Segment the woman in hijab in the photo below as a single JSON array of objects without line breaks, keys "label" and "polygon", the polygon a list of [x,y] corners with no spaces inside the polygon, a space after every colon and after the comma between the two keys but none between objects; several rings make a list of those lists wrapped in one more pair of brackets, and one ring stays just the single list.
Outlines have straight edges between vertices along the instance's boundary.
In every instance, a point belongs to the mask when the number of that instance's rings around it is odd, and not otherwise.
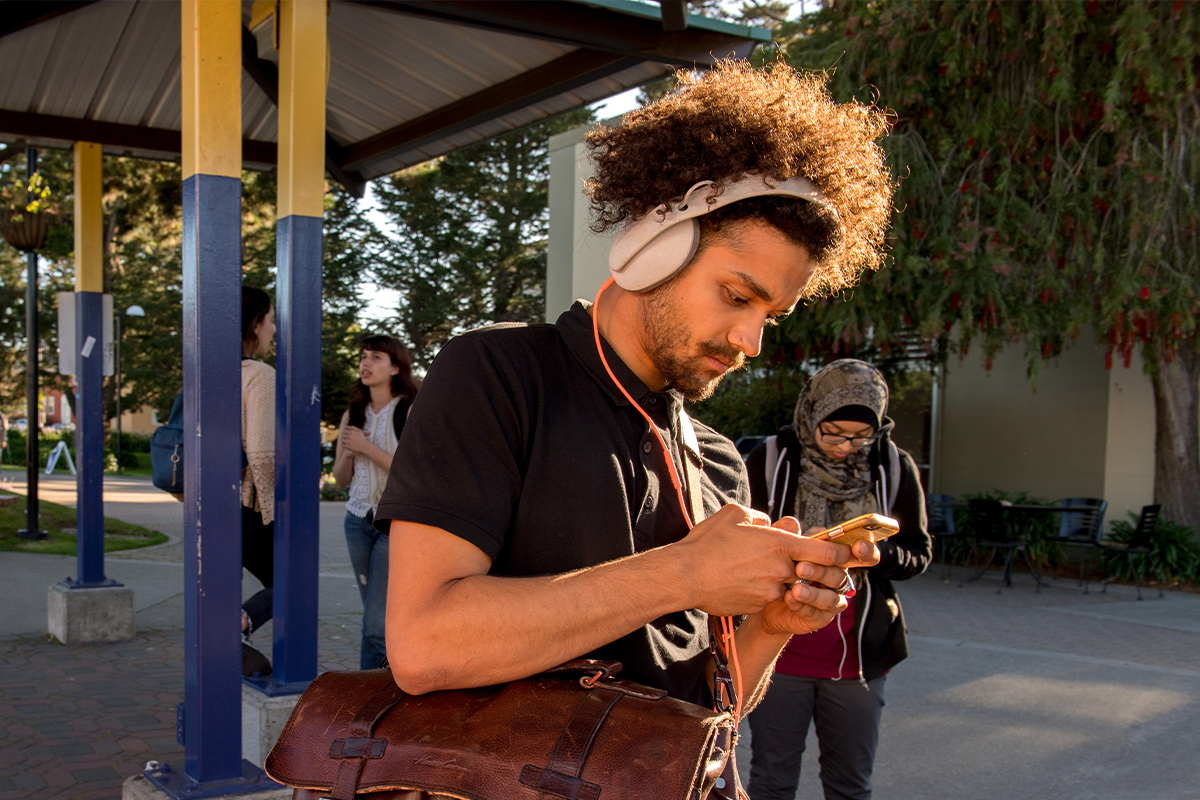
[{"label": "woman in hijab", "polygon": [[753,506],[776,520],[788,514],[796,517],[807,535],[870,512],[897,518],[901,532],[879,544],[880,564],[852,575],[857,590],[847,608],[830,625],[809,635],[793,637],[780,656],[768,693],[748,719],[752,732],[749,792],[752,800],[792,800],[796,793],[809,722],[815,720],[820,752],[820,774],[826,800],[866,800],[871,797],[871,778],[887,671],[908,655],[903,616],[892,582],[921,574],[931,561],[931,541],[927,531],[924,496],[912,456],[889,441],[894,422],[886,416],[889,391],[883,376],[866,362],[842,358],[817,371],[801,391],[792,423],[752,452],[747,461]]}]

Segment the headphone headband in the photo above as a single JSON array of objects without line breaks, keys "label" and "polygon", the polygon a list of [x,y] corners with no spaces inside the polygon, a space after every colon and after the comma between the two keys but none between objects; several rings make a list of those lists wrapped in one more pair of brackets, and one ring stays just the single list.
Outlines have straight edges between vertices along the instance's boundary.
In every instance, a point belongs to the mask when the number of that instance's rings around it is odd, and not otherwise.
[{"label": "headphone headband", "polygon": [[738,201],[752,197],[773,195],[793,197],[817,204],[837,215],[836,209],[811,181],[801,175],[778,182],[762,175],[750,173],[720,191],[713,180],[701,181],[690,188],[678,205],[663,204],[625,226],[611,245],[609,256],[609,269],[618,285],[630,291],[646,291],[666,281],[690,261],[699,244],[699,225],[696,218]]}]

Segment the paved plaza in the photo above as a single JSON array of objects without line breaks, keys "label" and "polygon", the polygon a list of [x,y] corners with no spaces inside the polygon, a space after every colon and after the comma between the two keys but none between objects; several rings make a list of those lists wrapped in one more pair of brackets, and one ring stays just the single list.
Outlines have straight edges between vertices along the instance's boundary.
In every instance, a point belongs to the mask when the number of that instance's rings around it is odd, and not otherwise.
[{"label": "paved plaza", "polygon": [[[938,564],[927,575],[900,585],[913,654],[889,676],[875,781],[876,800],[985,800],[1028,796],[1072,800],[1176,800],[1200,795],[1200,595],[1147,591],[1138,603],[1131,587],[1092,588],[1089,594],[1065,577],[1037,593],[1029,575],[1016,574],[1013,587],[998,594],[998,575],[960,585],[961,567],[946,581]],[[183,693],[181,505],[142,479],[107,477],[105,514],[161,531],[172,539],[164,545],[107,556],[106,574],[134,589],[138,632],[134,641],[117,644],[62,646],[46,640],[46,587],[75,572],[74,558],[0,552],[0,800],[50,799],[113,800],[120,797],[122,781],[152,759],[181,764],[183,751],[175,742],[175,707]],[[319,661],[322,669],[353,668],[357,662],[360,607],[343,540],[341,503],[321,504]],[[69,477],[49,476],[40,481],[40,498],[69,505],[74,502],[74,483]],[[815,739],[811,734],[798,798],[820,799]],[[5,471],[12,489],[23,493],[22,475]],[[255,634],[255,643],[269,652],[270,629]],[[247,575],[245,593],[259,588]]]}]

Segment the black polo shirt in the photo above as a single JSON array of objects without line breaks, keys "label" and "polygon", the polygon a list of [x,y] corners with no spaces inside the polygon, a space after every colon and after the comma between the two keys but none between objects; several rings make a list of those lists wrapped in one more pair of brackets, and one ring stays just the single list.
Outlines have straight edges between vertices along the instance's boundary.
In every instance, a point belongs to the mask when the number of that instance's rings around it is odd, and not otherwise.
[{"label": "black polo shirt", "polygon": [[[646,422],[613,385],[596,352],[588,306],[580,300],[553,325],[504,324],[455,336],[440,352],[423,383],[397,449],[374,524],[385,532],[393,518],[438,527],[469,541],[494,560],[489,574],[504,576],[554,575],[599,564],[680,540],[688,531],[659,444]],[[704,667],[708,643],[706,614],[693,610],[669,614],[589,655],[623,662],[625,677],[667,690],[672,696],[696,702],[706,699]],[[750,502],[744,464],[730,441],[697,421],[695,428],[703,458],[702,495],[707,515],[729,502]],[[604,343],[606,360],[633,398],[648,412],[670,447],[680,471],[678,417],[683,398],[675,391],[651,392]]]}]

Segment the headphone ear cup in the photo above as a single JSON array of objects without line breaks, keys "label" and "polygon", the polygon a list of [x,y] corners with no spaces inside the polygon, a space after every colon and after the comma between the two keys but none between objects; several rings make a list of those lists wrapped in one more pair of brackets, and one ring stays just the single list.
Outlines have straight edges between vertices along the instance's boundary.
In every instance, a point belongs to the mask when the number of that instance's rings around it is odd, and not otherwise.
[{"label": "headphone ear cup", "polygon": [[610,270],[616,283],[625,290],[635,292],[645,292],[667,281],[681,270],[692,258],[698,247],[700,236],[700,227],[696,219],[686,219],[662,230],[620,266],[614,266],[610,261]]}]

